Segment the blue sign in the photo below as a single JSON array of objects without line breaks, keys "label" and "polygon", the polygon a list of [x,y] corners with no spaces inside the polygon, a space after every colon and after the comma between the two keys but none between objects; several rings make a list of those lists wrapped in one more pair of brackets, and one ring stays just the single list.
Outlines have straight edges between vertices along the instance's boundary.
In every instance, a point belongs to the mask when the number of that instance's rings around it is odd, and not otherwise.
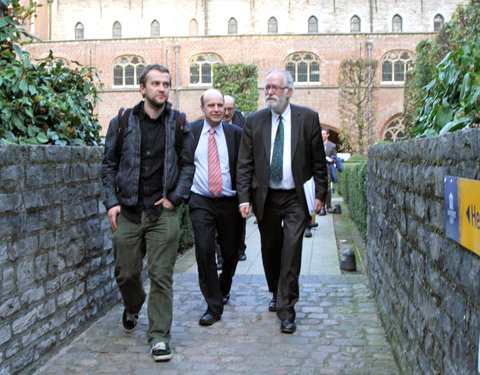
[{"label": "blue sign", "polygon": [[445,191],[445,207],[446,229],[446,236],[460,243],[459,230],[459,211],[458,196],[458,192],[457,177],[446,176],[444,181]]}]

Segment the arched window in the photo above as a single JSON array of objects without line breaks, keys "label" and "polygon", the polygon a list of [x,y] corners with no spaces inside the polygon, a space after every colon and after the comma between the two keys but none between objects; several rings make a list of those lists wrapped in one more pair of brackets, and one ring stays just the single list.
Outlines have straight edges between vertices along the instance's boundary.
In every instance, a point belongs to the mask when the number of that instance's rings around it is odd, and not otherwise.
[{"label": "arched window", "polygon": [[198,34],[198,21],[197,23],[196,19],[192,19],[189,24],[189,35],[192,36],[197,36]]},{"label": "arched window", "polygon": [[152,37],[156,37],[160,36],[160,23],[156,20],[154,20],[151,24],[151,35]]},{"label": "arched window", "polygon": [[383,136],[383,140],[386,141],[390,141],[394,142],[403,137],[406,135],[406,131],[405,126],[403,122],[403,117],[399,116],[392,120],[386,127]]},{"label": "arched window", "polygon": [[318,33],[318,20],[315,16],[311,16],[308,20],[308,33]]},{"label": "arched window", "polygon": [[114,78],[113,86],[134,86],[139,85],[139,80],[140,76],[144,69],[146,65],[145,60],[138,56],[124,56],[117,59],[114,64],[113,68]]},{"label": "arched window", "polygon": [[238,33],[237,24],[237,23],[236,19],[232,17],[228,22],[228,34],[230,35],[234,35]]},{"label": "arched window", "polygon": [[361,32],[361,21],[359,17],[355,15],[355,16],[352,17],[350,21],[350,32],[354,33],[359,32]]},{"label": "arched window", "polygon": [[382,61],[382,82],[404,82],[406,72],[409,68],[413,66],[413,61],[412,57],[410,53],[405,51],[396,51],[394,52],[390,52],[386,54]]},{"label": "arched window", "polygon": [[115,38],[121,38],[122,36],[122,31],[121,24],[117,21],[113,24],[112,37]]},{"label": "arched window", "polygon": [[320,82],[320,60],[315,54],[307,52],[301,52],[297,53],[294,53],[286,57],[285,70],[290,72],[293,78],[295,83]]},{"label": "arched window", "polygon": [[398,33],[402,32],[402,19],[398,14],[394,16],[392,20],[392,32],[394,32]]},{"label": "arched window", "polygon": [[434,17],[434,31],[437,32],[441,30],[443,26],[444,22],[444,18],[442,15],[438,14]]},{"label": "arched window", "polygon": [[219,56],[212,54],[201,54],[193,57],[190,63],[190,84],[211,84],[213,81],[213,66],[218,63],[222,63],[223,62]]},{"label": "arched window", "polygon": [[273,34],[279,33],[278,32],[278,23],[275,17],[271,17],[268,22],[268,33]]},{"label": "arched window", "polygon": [[75,39],[78,40],[84,39],[84,27],[82,23],[80,22],[78,22],[75,27]]}]

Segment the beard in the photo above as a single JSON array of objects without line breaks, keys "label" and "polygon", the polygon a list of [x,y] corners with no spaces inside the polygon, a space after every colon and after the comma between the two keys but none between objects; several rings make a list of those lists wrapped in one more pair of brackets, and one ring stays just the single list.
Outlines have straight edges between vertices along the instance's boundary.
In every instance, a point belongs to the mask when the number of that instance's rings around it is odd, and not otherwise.
[{"label": "beard", "polygon": [[[268,108],[272,110],[277,113],[281,113],[282,109],[283,109],[287,102],[287,99],[286,95],[284,95],[280,97],[276,95],[266,95],[265,97]],[[272,98],[277,100],[273,102],[268,99],[272,99]]]}]

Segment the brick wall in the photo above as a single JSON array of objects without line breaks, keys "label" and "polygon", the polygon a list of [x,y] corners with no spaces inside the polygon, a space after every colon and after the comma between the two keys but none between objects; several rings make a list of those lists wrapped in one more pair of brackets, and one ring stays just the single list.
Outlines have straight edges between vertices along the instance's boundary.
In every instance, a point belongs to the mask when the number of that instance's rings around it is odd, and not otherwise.
[{"label": "brick wall", "polygon": [[104,148],[92,147],[76,147],[0,145],[0,342],[0,375],[13,374],[31,365],[43,355],[56,348],[119,300],[120,296],[113,277],[113,255],[111,250],[110,229],[101,198],[100,164]]},{"label": "brick wall", "polygon": [[404,372],[412,374],[476,374],[479,349],[480,317],[480,257],[445,236],[444,176],[449,175],[480,180],[480,128],[452,133],[439,137],[407,141],[370,147],[368,157],[368,231],[367,235],[368,273],[384,324],[398,360]]},{"label": "brick wall", "polygon": [[[127,89],[113,86],[113,64],[118,57],[126,55],[138,55],[145,59],[146,63],[159,63],[168,67],[172,74],[172,83],[174,87],[177,79],[176,74],[174,45],[179,44],[178,61],[179,109],[187,113],[187,117],[191,122],[202,115],[200,108],[200,94],[210,86],[190,84],[190,63],[193,56],[203,53],[216,53],[227,63],[242,63],[255,64],[258,68],[259,108],[266,107],[261,87],[269,68],[284,68],[286,57],[292,53],[308,51],[317,55],[320,61],[320,83],[296,83],[292,102],[311,107],[319,113],[321,123],[333,130],[338,131],[341,123],[338,108],[338,74],[341,61],[347,59],[366,58],[366,40],[372,40],[372,58],[380,61],[388,51],[404,50],[414,54],[416,45],[423,39],[431,39],[435,34],[361,34],[291,35],[249,35],[206,37],[125,39],[117,40],[94,40],[35,43],[27,47],[35,58],[47,56],[49,50],[53,51],[54,56],[78,61],[83,65],[97,67],[101,81],[104,85],[100,92],[101,99],[97,105],[99,120],[105,134],[110,120],[122,106],[131,106],[141,99],[138,87]],[[403,84],[382,84],[375,90],[374,101],[374,128],[375,140],[382,140],[383,132],[392,116],[401,114],[403,110]],[[170,101],[175,105],[175,93],[172,86]],[[381,81],[381,69],[378,69],[377,80]]]}]

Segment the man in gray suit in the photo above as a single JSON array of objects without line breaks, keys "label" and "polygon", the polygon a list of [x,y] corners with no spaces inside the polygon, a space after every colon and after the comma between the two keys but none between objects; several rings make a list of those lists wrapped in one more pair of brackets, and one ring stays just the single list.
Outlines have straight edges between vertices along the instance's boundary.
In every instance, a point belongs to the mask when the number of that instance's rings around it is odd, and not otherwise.
[{"label": "man in gray suit", "polygon": [[276,311],[281,323],[280,328],[283,333],[293,333],[296,328],[295,319],[296,315],[294,307],[299,297],[299,286],[298,281],[300,272],[303,234],[307,223],[310,219],[303,184],[313,176],[315,184],[315,209],[317,213],[322,209],[327,189],[328,174],[318,114],[311,109],[290,104],[290,100],[294,90],[293,80],[289,72],[281,70],[270,70],[265,80],[265,97],[268,108],[258,111],[247,117],[241,141],[237,167],[237,189],[240,212],[244,218],[248,217],[251,202],[258,222],[261,238],[262,256],[264,268],[269,290],[273,295],[269,305],[269,311]]}]

